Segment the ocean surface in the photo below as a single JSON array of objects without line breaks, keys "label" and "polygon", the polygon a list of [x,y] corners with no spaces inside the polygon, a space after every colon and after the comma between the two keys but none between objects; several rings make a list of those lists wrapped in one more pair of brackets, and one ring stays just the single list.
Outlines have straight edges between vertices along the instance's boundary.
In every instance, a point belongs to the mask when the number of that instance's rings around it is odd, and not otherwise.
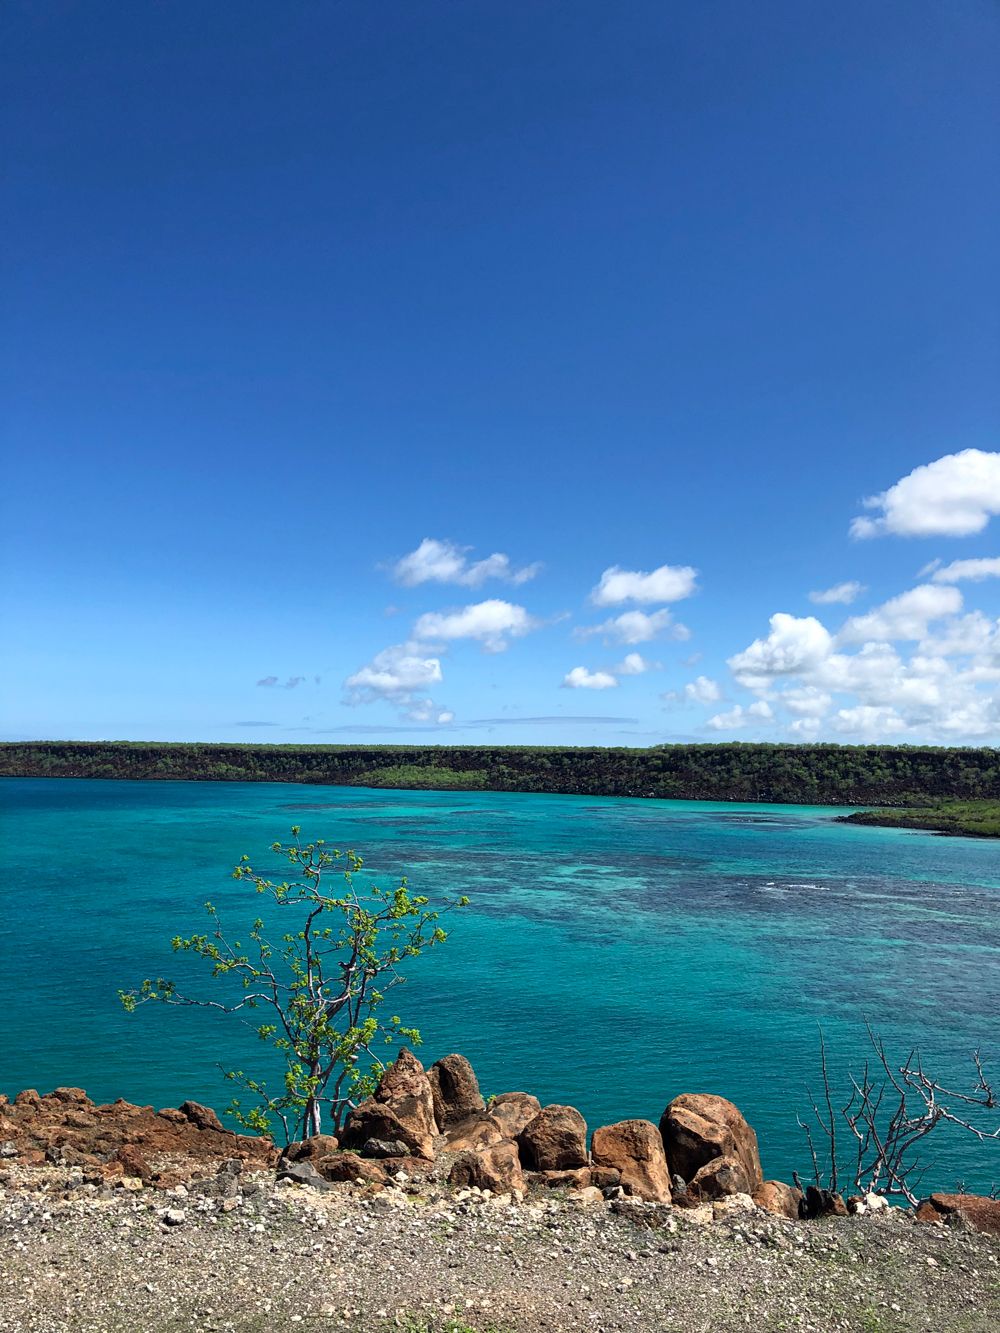
[{"label": "ocean surface", "polygon": [[[818,1030],[825,1032],[836,1088],[866,1056],[865,1017],[901,1057],[918,1044],[926,1067],[963,1089],[971,1083],[969,1053],[978,1046],[1000,1080],[1000,847],[997,843],[836,824],[836,809],[519,794],[414,792],[296,785],[0,779],[4,945],[0,960],[0,1092],[78,1084],[95,1097],[172,1106],[189,1097],[223,1108],[234,1091],[217,1066],[259,1069],[266,1050],[235,1017],[149,1005],[128,1017],[117,1004],[116,989],[164,974],[209,997],[214,985],[194,958],[173,956],[169,939],[205,928],[204,901],[211,897],[235,935],[259,912],[261,899],[228,876],[242,852],[280,878],[284,871],[267,849],[297,822],[304,835],[362,852],[368,873],[384,887],[406,873],[414,890],[439,901],[467,893],[473,905],[452,917],[448,943],[417,962],[391,1006],[423,1032],[425,1062],[455,1050],[471,1058],[486,1094],[519,1089],[580,1108],[591,1126],[627,1117],[658,1118],[667,1101],[682,1091],[713,1091],[736,1101],[758,1132],[766,1175],[787,1178],[810,1165],[796,1114],[808,1114],[807,1084],[818,1090]],[[1000,1142],[982,1145],[945,1127],[928,1140],[929,1186],[982,1188],[1000,1180]]]}]

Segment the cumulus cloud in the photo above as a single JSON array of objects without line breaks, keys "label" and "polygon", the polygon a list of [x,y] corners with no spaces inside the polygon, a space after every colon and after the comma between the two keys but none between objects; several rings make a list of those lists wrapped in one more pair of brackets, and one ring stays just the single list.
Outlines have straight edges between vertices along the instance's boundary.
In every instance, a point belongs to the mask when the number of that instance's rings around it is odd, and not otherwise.
[{"label": "cumulus cloud", "polygon": [[841,643],[863,642],[874,640],[919,640],[927,635],[929,623],[959,612],[963,604],[962,594],[954,587],[924,584],[899,595],[864,615],[850,618],[841,629],[838,638]]},{"label": "cumulus cloud", "polygon": [[443,680],[440,658],[425,655],[418,644],[408,643],[391,646],[381,651],[365,666],[346,680],[345,687],[350,703],[360,703],[387,700],[401,707],[420,708],[425,692]]},{"label": "cumulus cloud", "polygon": [[521,637],[537,627],[537,623],[523,607],[498,599],[489,599],[455,611],[443,613],[430,612],[420,616],[413,628],[413,639],[424,642],[450,641],[462,639],[479,640],[487,652],[500,652],[506,650],[508,638]]},{"label": "cumulus cloud", "polygon": [[589,595],[593,604],[600,606],[618,605],[626,602],[653,603],[668,603],[688,598],[696,589],[697,572],[693,567],[663,565],[649,572],[628,571],[614,565],[604,571],[598,584]]},{"label": "cumulus cloud", "polygon": [[829,693],[814,686],[805,686],[797,689],[787,689],[779,695],[781,704],[798,717],[818,720],[828,712],[832,703],[832,697]]},{"label": "cumulus cloud", "polygon": [[719,701],[721,697],[721,690],[717,681],[700,674],[694,681],[686,684],[684,690],[685,697],[690,701],[701,704],[707,704]]},{"label": "cumulus cloud", "polygon": [[828,630],[814,617],[799,617],[779,612],[770,618],[771,633],[765,638],[755,640],[746,650],[728,659],[728,664],[738,682],[752,689],[766,687],[775,677],[788,676],[812,669],[828,656],[832,648],[833,640]]},{"label": "cumulus cloud", "polygon": [[852,521],[850,532],[855,538],[868,538],[886,534],[906,536],[965,536],[983,531],[991,517],[1000,514],[1000,453],[967,449],[916,468],[884,492],[864,499],[864,507],[878,512],[875,517],[859,516]]},{"label": "cumulus cloud", "polygon": [[[977,612],[956,615],[962,604],[953,587],[926,584],[884,604],[868,616],[853,618],[836,638],[815,618],[796,618],[781,613],[771,618],[771,633],[728,660],[737,682],[760,696],[760,701],[785,716],[790,734],[805,739],[834,735],[857,740],[892,740],[910,736],[954,741],[960,738],[982,741],[1000,733],[1000,624]],[[749,710],[737,707],[709,721],[715,730],[733,730],[747,724]],[[893,643],[917,641],[906,657]],[[927,594],[953,593],[951,600],[936,600]],[[848,644],[859,644],[855,652],[845,650]]]},{"label": "cumulus cloud", "polygon": [[941,584],[951,584],[963,581],[979,582],[989,578],[1000,578],[1000,558],[960,559],[938,569],[933,573],[933,582]]},{"label": "cumulus cloud", "polygon": [[470,562],[466,553],[472,548],[459,546],[449,541],[424,538],[416,549],[398,560],[392,567],[392,574],[395,580],[405,586],[417,586],[424,583],[433,582],[475,587],[490,579],[496,579],[519,585],[533,578],[542,566],[538,562],[515,569],[506,554],[494,553],[479,561]]},{"label": "cumulus cloud", "polygon": [[812,591],[808,594],[809,600],[816,604],[824,605],[829,604],[850,604],[862,593],[867,590],[864,585],[856,581],[847,581],[835,585],[825,590]]},{"label": "cumulus cloud", "polygon": [[716,715],[709,719],[706,725],[715,730],[724,731],[741,729],[754,722],[765,722],[773,720],[773,713],[767,701],[759,700],[745,707],[737,703],[731,710]]},{"label": "cumulus cloud", "polygon": [[272,688],[278,684],[278,677],[272,675],[258,680],[256,683],[258,687]]},{"label": "cumulus cloud", "polygon": [[690,631],[682,624],[673,621],[670,611],[666,608],[650,613],[637,610],[628,611],[594,626],[580,627],[574,631],[576,637],[585,638],[602,635],[607,641],[633,645],[651,641],[661,637],[667,637],[682,641],[690,639]]},{"label": "cumulus cloud", "polygon": [[582,666],[577,666],[570,670],[563,679],[563,686],[567,688],[601,690],[616,687],[619,683],[615,676],[605,671],[598,671],[592,672]]},{"label": "cumulus cloud", "polygon": [[[303,676],[293,676],[286,679],[281,687],[288,690],[295,689],[307,679]],[[261,679],[256,682],[258,687],[273,688],[279,686],[279,678],[273,675]],[[320,677],[315,677],[315,683],[320,684]]]},{"label": "cumulus cloud", "polygon": [[620,675],[639,675],[657,669],[660,665],[645,659],[639,652],[630,652],[613,670]]},{"label": "cumulus cloud", "polygon": [[861,705],[840,710],[835,714],[834,725],[838,732],[849,735],[859,740],[877,740],[901,734],[907,730],[907,724],[892,707],[878,707],[867,705]]}]

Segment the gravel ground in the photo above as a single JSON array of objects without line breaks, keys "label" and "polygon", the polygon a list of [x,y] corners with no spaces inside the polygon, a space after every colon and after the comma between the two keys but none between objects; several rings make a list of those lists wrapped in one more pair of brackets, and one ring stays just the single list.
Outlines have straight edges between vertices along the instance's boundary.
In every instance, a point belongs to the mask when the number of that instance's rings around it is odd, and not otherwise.
[{"label": "gravel ground", "polygon": [[89,1186],[63,1173],[0,1187],[0,1330],[15,1332],[154,1333],[191,1329],[260,1333],[310,1328],[358,1333],[541,1333],[545,1330],[638,1333],[744,1330],[862,1330],[866,1333],[924,1330],[993,1333],[1000,1327],[1000,1239],[953,1228],[917,1224],[903,1211],[798,1224],[755,1211],[705,1223],[684,1210],[637,1204],[578,1203],[547,1190],[545,1197],[515,1204],[465,1191],[456,1194],[411,1184],[370,1196],[349,1185],[323,1191],[274,1181],[274,1175],[196,1182],[189,1193]]}]

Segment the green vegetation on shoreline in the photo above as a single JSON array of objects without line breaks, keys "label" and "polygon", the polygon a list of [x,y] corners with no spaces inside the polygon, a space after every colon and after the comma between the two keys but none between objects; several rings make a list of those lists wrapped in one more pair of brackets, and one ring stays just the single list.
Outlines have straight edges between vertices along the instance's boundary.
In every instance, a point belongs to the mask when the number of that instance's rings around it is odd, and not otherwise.
[{"label": "green vegetation on shoreline", "polygon": [[870,826],[893,827],[933,831],[954,836],[1000,837],[1000,800],[964,801],[941,800],[925,806],[914,808],[864,810],[840,817],[842,822]]},{"label": "green vegetation on shoreline", "polygon": [[[655,746],[651,748],[406,745],[294,745],[44,741],[0,743],[0,777],[70,777],[139,780],[272,781],[355,786],[554,793],[677,799],[904,807],[918,817],[941,802],[996,802],[1000,797],[1000,749],[918,746],[861,746],[736,743]],[[884,822],[880,812],[867,822]]]}]

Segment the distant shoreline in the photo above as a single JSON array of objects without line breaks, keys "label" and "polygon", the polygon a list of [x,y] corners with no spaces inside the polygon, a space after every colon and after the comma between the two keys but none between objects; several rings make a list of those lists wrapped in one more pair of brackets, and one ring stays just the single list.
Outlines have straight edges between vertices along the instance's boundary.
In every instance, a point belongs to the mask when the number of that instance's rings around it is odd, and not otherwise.
[{"label": "distant shoreline", "polygon": [[1000,836],[1000,749],[988,748],[745,743],[664,745],[645,749],[612,747],[202,744],[198,743],[29,741],[0,743],[0,777],[269,782],[412,790],[517,792],[656,799],[877,808],[842,816],[845,822],[986,837]]}]

